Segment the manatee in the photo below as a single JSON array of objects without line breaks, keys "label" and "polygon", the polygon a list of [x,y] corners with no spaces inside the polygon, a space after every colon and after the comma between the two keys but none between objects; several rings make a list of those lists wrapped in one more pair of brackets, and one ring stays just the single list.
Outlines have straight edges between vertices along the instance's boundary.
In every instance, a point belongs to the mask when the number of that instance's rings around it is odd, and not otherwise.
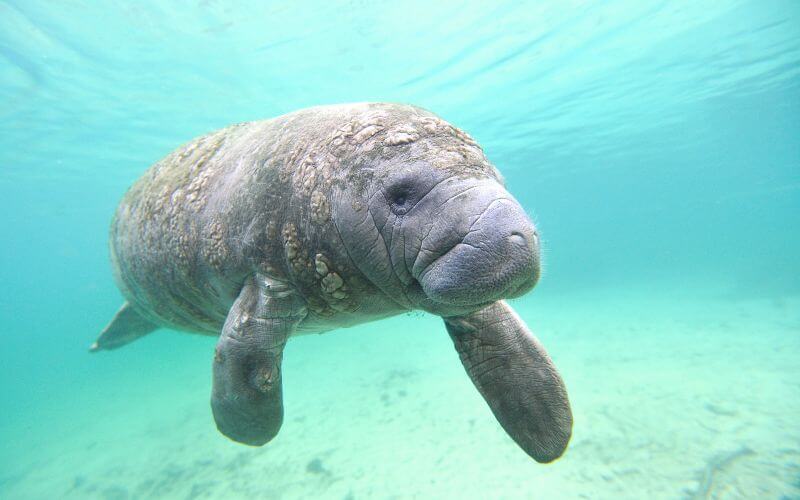
[{"label": "manatee", "polygon": [[268,120],[237,124],[193,140],[153,165],[125,194],[116,211],[110,230],[110,249],[114,278],[126,301],[90,349],[94,351],[115,349],[160,328],[219,336],[213,359],[211,406],[217,429],[234,441],[260,447],[278,434],[283,418],[281,361],[285,344],[292,335],[326,332],[419,309],[441,317],[469,376],[504,429],[523,450],[538,462],[550,462],[563,454],[571,435],[572,417],[565,386],[547,352],[505,300],[521,296],[533,288],[541,274],[538,231],[521,206],[505,188],[503,179],[471,136],[422,108],[401,104],[363,103],[309,108]]}]

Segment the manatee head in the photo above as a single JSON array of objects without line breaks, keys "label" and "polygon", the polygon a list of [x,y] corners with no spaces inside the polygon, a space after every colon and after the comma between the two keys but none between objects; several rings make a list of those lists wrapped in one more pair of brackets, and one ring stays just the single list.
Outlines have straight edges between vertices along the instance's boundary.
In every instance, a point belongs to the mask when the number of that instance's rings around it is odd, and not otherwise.
[{"label": "manatee head", "polygon": [[383,132],[370,137],[372,142],[356,152],[347,176],[333,191],[333,218],[350,257],[369,280],[406,307],[419,308],[441,316],[457,315],[477,310],[500,299],[518,297],[531,290],[538,280],[540,269],[539,239],[535,226],[517,201],[506,189],[502,178],[469,136],[426,111],[408,106],[390,110],[390,119]]}]

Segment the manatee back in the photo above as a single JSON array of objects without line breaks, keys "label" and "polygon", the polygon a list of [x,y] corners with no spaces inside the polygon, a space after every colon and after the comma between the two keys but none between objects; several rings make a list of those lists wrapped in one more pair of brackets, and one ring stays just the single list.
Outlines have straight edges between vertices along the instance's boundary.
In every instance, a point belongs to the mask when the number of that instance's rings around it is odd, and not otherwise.
[{"label": "manatee back", "polygon": [[235,207],[230,192],[243,163],[257,161],[258,151],[253,144],[264,144],[270,128],[268,122],[253,122],[226,128],[191,141],[152,166],[127,192],[118,206],[110,231],[111,258],[116,281],[125,296],[145,317],[158,324],[182,330],[213,333],[218,332],[248,270],[241,246],[231,243],[241,237],[242,227],[250,222],[241,218],[242,210]]}]

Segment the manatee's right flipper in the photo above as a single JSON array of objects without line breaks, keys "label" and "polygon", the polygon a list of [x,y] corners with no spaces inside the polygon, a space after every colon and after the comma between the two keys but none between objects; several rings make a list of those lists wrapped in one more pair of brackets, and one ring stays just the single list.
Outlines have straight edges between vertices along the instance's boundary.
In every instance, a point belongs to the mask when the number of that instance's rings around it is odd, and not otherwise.
[{"label": "manatee's right flipper", "polygon": [[305,304],[299,295],[287,285],[257,276],[248,279],[229,312],[216,348],[213,366],[213,385],[211,403],[213,414],[218,428],[223,434],[236,441],[258,447],[268,442],[279,432],[283,418],[281,365],[283,349],[288,338],[306,314]]},{"label": "manatee's right flipper", "polygon": [[90,352],[115,349],[131,342],[159,328],[160,327],[143,317],[126,301],[116,314],[110,323],[106,326],[97,339],[89,348]]},{"label": "manatee's right flipper", "polygon": [[466,370],[501,425],[525,452],[539,462],[550,462],[562,455],[571,437],[572,416],[565,386],[554,365],[542,346],[518,316],[505,301],[499,301],[481,310],[464,316],[445,318],[445,324]]}]

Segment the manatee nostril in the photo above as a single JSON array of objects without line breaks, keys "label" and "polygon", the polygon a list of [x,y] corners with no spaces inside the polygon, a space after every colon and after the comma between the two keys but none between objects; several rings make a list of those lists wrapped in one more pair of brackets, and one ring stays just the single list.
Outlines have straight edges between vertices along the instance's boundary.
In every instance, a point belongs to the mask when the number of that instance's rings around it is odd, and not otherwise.
[{"label": "manatee nostril", "polygon": [[519,246],[527,246],[527,240],[521,232],[517,231],[513,231],[508,237],[508,241]]}]

